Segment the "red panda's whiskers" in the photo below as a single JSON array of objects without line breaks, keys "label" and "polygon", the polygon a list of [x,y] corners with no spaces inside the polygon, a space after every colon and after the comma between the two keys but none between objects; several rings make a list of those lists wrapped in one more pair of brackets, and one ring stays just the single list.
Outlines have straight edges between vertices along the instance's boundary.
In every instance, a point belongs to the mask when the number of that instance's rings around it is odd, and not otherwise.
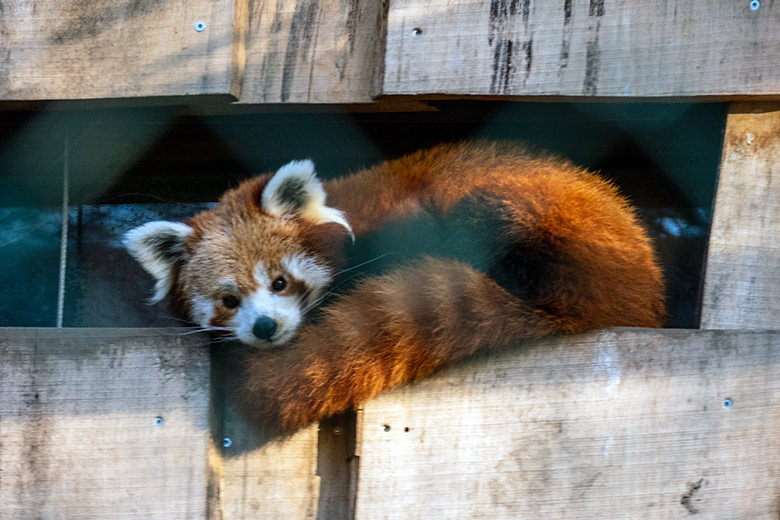
[{"label": "red panda's whiskers", "polygon": [[194,322],[190,320],[184,319],[170,315],[163,315],[162,317],[166,319],[168,319],[192,326],[197,326]]},{"label": "red panda's whiskers", "polygon": [[171,332],[164,329],[160,329],[160,333],[164,335],[173,336],[183,336],[195,334],[200,333],[208,332],[208,329],[198,328],[194,328],[186,327],[183,332],[175,331],[177,332]]},{"label": "red panda's whiskers", "polygon": [[356,265],[342,270],[336,273],[336,277],[337,276],[342,274],[364,266],[366,265],[382,259],[390,255],[399,254],[401,253],[397,251],[392,251],[387,253],[380,255],[372,259],[368,260]]},{"label": "red panda's whiskers", "polygon": [[338,288],[351,281],[355,279],[365,275],[365,273],[361,273],[359,272],[340,280],[338,283],[331,287],[320,296],[318,300],[322,301],[325,297],[333,295],[339,295],[336,291]]},{"label": "red panda's whiskers", "polygon": [[302,310],[302,314],[306,314],[310,311],[318,306],[325,298],[329,293],[327,292],[322,295],[318,297],[314,300],[308,304],[304,306]]},{"label": "red panda's whiskers", "polygon": [[[200,333],[207,332],[233,332],[232,328],[216,326],[211,326],[192,325],[181,328],[185,332],[178,332],[171,335],[187,335]],[[163,331],[163,333],[168,334],[168,333]],[[186,323],[192,323],[191,321]]]},{"label": "red panda's whiskers", "polygon": [[232,342],[239,341],[238,337],[234,335],[227,335],[225,336],[219,336],[211,338],[211,343],[228,343]]},{"label": "red panda's whiskers", "polygon": [[188,335],[202,333],[211,332],[221,330],[227,331],[228,329],[208,327],[195,327],[190,330],[181,333],[178,335]]}]

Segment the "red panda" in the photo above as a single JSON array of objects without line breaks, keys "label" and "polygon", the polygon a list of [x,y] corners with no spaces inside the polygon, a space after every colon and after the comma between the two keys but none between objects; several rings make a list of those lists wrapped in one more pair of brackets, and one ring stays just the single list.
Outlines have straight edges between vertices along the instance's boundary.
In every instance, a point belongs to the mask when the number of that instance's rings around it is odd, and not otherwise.
[{"label": "red panda", "polygon": [[[150,222],[125,234],[126,248],[156,280],[154,302],[169,294],[183,318],[258,348],[246,358],[245,406],[256,418],[289,431],[363,403],[383,391],[424,376],[474,354],[507,348],[526,338],[612,326],[661,327],[664,317],[664,283],[652,246],[628,203],[609,182],[563,159],[532,151],[517,143],[480,141],[440,145],[323,183],[316,177],[312,161],[293,161],[272,174],[253,178],[224,194],[218,205],[183,222]],[[320,308],[315,323],[305,319],[341,273],[345,246],[398,220],[425,213],[461,228],[481,222],[475,241],[482,259],[476,267],[459,259],[428,257],[365,280]]]}]

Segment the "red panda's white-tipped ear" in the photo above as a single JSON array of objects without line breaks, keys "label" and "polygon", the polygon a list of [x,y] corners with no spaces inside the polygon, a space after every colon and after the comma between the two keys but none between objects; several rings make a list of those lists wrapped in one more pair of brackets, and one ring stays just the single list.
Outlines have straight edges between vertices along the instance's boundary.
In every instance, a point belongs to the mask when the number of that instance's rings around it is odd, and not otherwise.
[{"label": "red panda's white-tipped ear", "polygon": [[326,193],[322,184],[315,174],[314,163],[310,160],[300,160],[288,163],[280,168],[269,181],[263,190],[261,203],[264,210],[270,214],[275,216],[296,215],[302,218],[318,224],[333,222],[345,227],[354,240],[354,234],[343,212],[337,209],[325,205]]},{"label": "red panda's white-tipped ear", "polygon": [[163,221],[155,221],[143,225],[127,232],[124,236],[123,243],[128,251],[142,266],[149,273],[156,279],[155,292],[150,302],[155,303],[163,299],[171,288],[172,282],[172,267],[176,261],[183,258],[187,254],[186,241],[188,236],[193,232],[192,228],[183,223]]}]

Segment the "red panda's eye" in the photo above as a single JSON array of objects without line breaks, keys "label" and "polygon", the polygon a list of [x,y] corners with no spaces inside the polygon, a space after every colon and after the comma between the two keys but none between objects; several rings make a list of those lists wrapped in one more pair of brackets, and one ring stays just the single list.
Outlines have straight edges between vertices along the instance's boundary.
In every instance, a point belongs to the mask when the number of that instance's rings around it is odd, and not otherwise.
[{"label": "red panda's eye", "polygon": [[275,279],[272,284],[272,288],[275,292],[279,292],[285,289],[287,283],[285,279],[281,277]]},{"label": "red panda's eye", "polygon": [[222,302],[225,307],[229,309],[233,309],[239,306],[240,302],[240,301],[237,297],[230,295],[223,297]]}]

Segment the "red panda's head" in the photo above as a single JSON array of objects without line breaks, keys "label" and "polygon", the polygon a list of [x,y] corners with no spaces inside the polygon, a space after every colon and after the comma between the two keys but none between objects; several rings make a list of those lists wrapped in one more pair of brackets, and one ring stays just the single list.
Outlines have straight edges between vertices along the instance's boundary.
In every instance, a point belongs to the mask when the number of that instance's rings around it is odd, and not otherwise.
[{"label": "red panda's head", "polygon": [[307,160],[290,162],[274,174],[251,179],[224,194],[219,204],[183,223],[163,221],[150,222],[125,234],[125,244],[129,252],[156,280],[153,302],[161,301],[170,292],[188,319],[205,328],[223,332],[245,343],[261,347],[284,344],[294,336],[306,312],[317,303],[339,268],[343,243],[351,228],[342,212],[325,204],[326,192],[315,174],[313,162]]}]

